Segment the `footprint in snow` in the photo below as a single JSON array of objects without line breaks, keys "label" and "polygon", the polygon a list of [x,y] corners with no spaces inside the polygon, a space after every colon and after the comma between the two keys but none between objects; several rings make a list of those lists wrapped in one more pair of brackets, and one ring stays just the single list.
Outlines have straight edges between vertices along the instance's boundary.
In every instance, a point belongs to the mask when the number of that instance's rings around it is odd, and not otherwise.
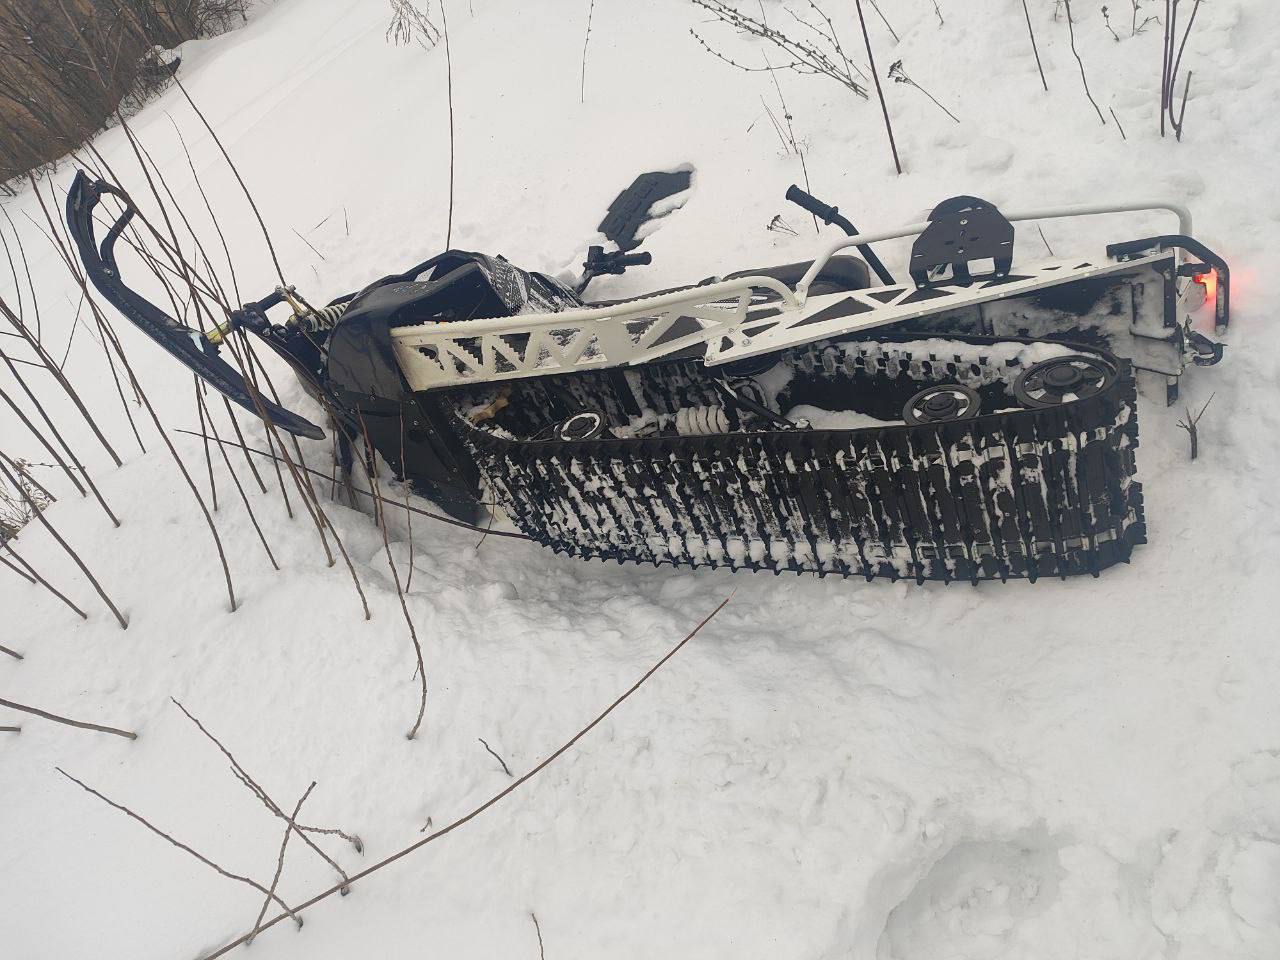
[{"label": "footprint in snow", "polygon": [[878,960],[941,960],[948,957],[969,960],[992,960],[1022,956],[1019,930],[1026,921],[1043,913],[1056,902],[1064,872],[1057,845],[1043,827],[1023,831],[1010,839],[963,839],[953,844],[890,913],[877,949]]},{"label": "footprint in snow", "polygon": [[1227,957],[1233,960],[1273,960],[1280,955],[1280,751],[1261,751],[1234,765],[1231,779],[1206,806],[1205,815],[1194,826],[1171,832],[1166,839],[1152,879],[1152,920],[1166,937],[1183,945],[1180,960]]}]

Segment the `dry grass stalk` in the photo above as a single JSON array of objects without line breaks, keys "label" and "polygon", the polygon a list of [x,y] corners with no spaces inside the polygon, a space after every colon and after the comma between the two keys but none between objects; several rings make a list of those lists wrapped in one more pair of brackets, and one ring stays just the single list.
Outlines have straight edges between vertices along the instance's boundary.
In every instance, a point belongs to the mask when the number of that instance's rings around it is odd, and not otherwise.
[{"label": "dry grass stalk", "polygon": [[1029,35],[1036,63],[1045,93],[1048,89],[1042,64],[1039,56],[1038,49],[1027,4],[1027,0],[1022,0],[1023,9]]},{"label": "dry grass stalk", "polygon": [[19,569],[5,559],[5,565],[14,569],[33,583],[41,585],[66,605],[82,619],[88,620],[87,614],[58,589],[54,587],[43,577],[24,559],[14,551],[11,543],[5,542],[2,546],[23,569]]},{"label": "dry grass stalk", "polygon": [[1180,420],[1177,425],[1188,432],[1190,446],[1190,458],[1193,462],[1198,456],[1199,448],[1198,424],[1204,415],[1214,396],[1212,393],[1209,398],[1199,412],[1193,416],[1189,407],[1186,410],[1185,420]]},{"label": "dry grass stalk", "polygon": [[291,917],[299,928],[304,924],[300,916],[276,894],[257,882],[247,877],[235,874],[223,868],[207,857],[158,828],[141,816],[127,807],[112,800],[59,767],[54,767],[58,772],[110,806],[124,813],[176,847],[185,852],[223,876],[250,886],[262,893],[278,904],[285,912],[281,917]]},{"label": "dry grass stalk", "polygon": [[[360,880],[463,826],[514,792],[557,760],[602,722],[619,706],[628,699],[663,666],[690,642],[729,602],[732,595],[723,601],[682,640],[673,647],[630,687],[590,722],[546,758],[501,791],[446,826],[405,847],[350,877],[350,885]],[[232,941],[206,956],[203,960],[214,960],[291,915],[286,913],[275,916],[247,934]],[[339,892],[343,885],[336,885],[310,898],[295,909],[298,914]]]},{"label": "dry grass stalk", "polygon": [[287,845],[290,837],[294,832],[294,825],[299,814],[302,806],[316,785],[316,781],[312,781],[298,801],[291,815],[287,821],[278,856],[276,868],[266,897],[254,922],[254,930],[258,927],[269,908],[276,891],[283,868]]},{"label": "dry grass stalk", "polygon": [[[117,466],[122,466],[122,460],[107,439],[75,389],[41,342],[38,332],[31,331],[21,313],[15,314],[5,304],[0,312],[10,324],[27,342],[42,363],[72,402],[96,438]],[[25,256],[20,235],[14,227],[15,241]],[[38,191],[37,182],[34,177],[29,175],[28,180],[32,187]],[[32,286],[33,308],[36,306],[34,288]]]},{"label": "dry grass stalk", "polygon": [[535,913],[531,912],[530,915],[535,928],[538,942],[540,960],[545,960],[545,950],[540,925]]},{"label": "dry grass stalk", "polygon": [[35,509],[35,505],[26,489],[19,482],[17,478],[4,463],[0,461],[0,473],[28,502],[32,507],[35,521],[39,522],[73,560],[111,611],[123,629],[127,629],[129,623],[76,552],[58,532],[40,510]]},{"label": "dry grass stalk", "polygon": [[855,0],[859,20],[861,27],[872,75],[881,107],[887,134],[896,170],[899,176],[903,173],[893,133],[890,119],[880,80],[875,68],[874,57],[862,7],[861,0]]},{"label": "dry grass stalk", "polygon": [[111,734],[132,740],[137,739],[137,734],[126,730],[63,717],[43,710],[0,698],[0,706],[24,712],[50,720],[74,727]]},{"label": "dry grass stalk", "polygon": [[505,760],[482,738],[478,738],[479,742],[483,745],[487,752],[499,762],[504,772],[508,777],[512,777],[513,775]]},{"label": "dry grass stalk", "polygon": [[311,833],[338,836],[352,844],[358,852],[363,853],[363,844],[359,837],[334,828],[323,828],[296,824],[296,818],[287,817],[282,809],[236,759],[225,745],[176,699],[171,697],[172,701],[206,738],[212,742],[229,762],[233,775],[275,816],[286,821],[299,835],[304,842],[346,881],[347,875],[341,866],[305,835]]},{"label": "dry grass stalk", "polygon": [[433,49],[439,41],[441,32],[429,18],[429,2],[426,10],[419,9],[409,0],[390,0],[392,17],[385,34],[385,40],[397,46],[415,43],[424,49]]},{"label": "dry grass stalk", "polygon": [[383,506],[384,500],[380,492],[377,467],[377,456],[364,420],[361,415],[359,421],[363,435],[367,476],[374,496],[375,518],[381,533],[385,553],[402,611],[414,649],[416,658],[415,676],[420,682],[420,700],[418,713],[412,726],[407,735],[407,739],[414,739],[423,721],[426,706],[427,688],[423,650],[407,605],[407,598],[391,553],[387,524]]},{"label": "dry grass stalk", "polygon": [[1078,63],[1082,80],[1083,89],[1087,98],[1094,109],[1101,123],[1106,126],[1106,121],[1097,103],[1094,99],[1089,89],[1083,61],[1076,47],[1074,33],[1073,21],[1070,4],[1070,0],[1064,0],[1066,12],[1066,20],[1069,33],[1071,50]]},{"label": "dry grass stalk", "polygon": [[788,9],[792,17],[816,39],[812,42],[773,27],[742,12],[723,0],[692,0],[695,4],[735,30],[769,42],[785,54],[787,61],[779,66],[748,67],[713,49],[703,37],[691,28],[690,33],[709,53],[728,64],[745,72],[791,70],[803,74],[826,76],[863,99],[868,97],[867,89],[859,80],[866,81],[866,75],[851,62],[842,47],[831,19],[811,0],[807,0],[813,13],[825,23],[825,27],[806,20]]},{"label": "dry grass stalk", "polygon": [[[385,498],[375,496],[372,491],[353,487],[353,493],[375,499],[382,503],[401,507],[408,512],[429,518],[445,524],[479,533],[500,537],[523,540],[532,540],[530,536],[517,532],[488,529],[410,505],[407,501],[402,503]],[[216,441],[229,446],[237,446],[259,456],[275,459],[275,454],[252,447],[234,443],[228,439]],[[335,478],[320,471],[308,469],[310,473],[317,478],[333,481]],[[176,428],[175,432],[194,436],[198,435],[193,431]]]}]

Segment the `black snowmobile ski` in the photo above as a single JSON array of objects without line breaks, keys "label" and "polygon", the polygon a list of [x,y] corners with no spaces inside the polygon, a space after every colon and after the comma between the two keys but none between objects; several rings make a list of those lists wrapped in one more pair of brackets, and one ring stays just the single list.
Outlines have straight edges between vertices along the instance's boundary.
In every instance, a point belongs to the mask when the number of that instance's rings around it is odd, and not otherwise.
[{"label": "black snowmobile ski", "polygon": [[[1128,559],[1147,531],[1136,468],[1138,376],[1173,399],[1185,369],[1218,363],[1224,350],[1191,324],[1197,283],[1215,290],[1210,305],[1219,334],[1229,324],[1229,268],[1190,234],[1190,213],[1173,203],[1045,209],[1007,216],[977,197],[955,197],[936,206],[927,223],[862,235],[840,212],[793,186],[786,196],[851,235],[811,260],[737,272],[635,298],[589,303],[582,296],[591,279],[650,261],[638,251],[644,221],[675,205],[659,203],[690,187],[689,171],[643,174],[612,205],[599,230],[616,249],[592,245],[575,286],[480,253],[452,250],[313,310],[287,289],[233,312],[228,326],[252,331],[286,359],[348,437],[364,430],[390,468],[456,517],[470,522],[491,495],[525,534],[559,553],[623,561],[951,582],[1093,574]],[[257,398],[209,343],[122,285],[110,248],[134,211],[120,190],[80,175],[68,200],[68,222],[95,285],[134,322],[244,407],[312,437],[316,427]],[[1180,232],[1111,245],[1106,255],[1026,263],[1014,257],[1016,221],[1158,208],[1178,214]],[[914,236],[908,283],[896,283],[869,245]],[[127,210],[96,249],[91,211],[104,192],[121,198]],[[286,300],[295,311],[283,326],[267,323],[266,310]]]},{"label": "black snowmobile ski", "polygon": [[[278,427],[291,433],[315,439],[325,439],[324,429],[270,401],[248,385],[241,374],[218,355],[218,348],[201,332],[181,324],[122,283],[114,251],[115,243],[138,210],[123,191],[102,181],[92,181],[80,170],[74,179],[67,197],[66,211],[67,221],[88,278],[99,292],[141,330],[187,367],[229,399],[257,416],[267,418]],[[100,248],[95,246],[92,215],[104,193],[117,197],[124,206],[124,212],[104,237]]]}]

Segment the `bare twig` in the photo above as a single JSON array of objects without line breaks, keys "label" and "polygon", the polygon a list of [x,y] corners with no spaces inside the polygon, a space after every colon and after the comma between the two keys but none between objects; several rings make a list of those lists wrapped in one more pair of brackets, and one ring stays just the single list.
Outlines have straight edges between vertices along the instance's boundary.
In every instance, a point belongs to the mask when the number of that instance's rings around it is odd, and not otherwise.
[{"label": "bare twig", "polygon": [[580,89],[580,103],[585,103],[585,78],[587,59],[587,54],[592,24],[595,0],[589,0],[589,7],[585,33],[582,57]]},{"label": "bare twig", "polygon": [[1077,60],[1080,70],[1083,88],[1087,98],[1095,110],[1102,125],[1106,124],[1105,118],[1089,90],[1083,62],[1076,48],[1074,35],[1074,31],[1070,5],[1070,0],[1064,0],[1067,14],[1066,20],[1069,32],[1071,50]]},{"label": "bare twig", "polygon": [[4,463],[0,461],[0,472],[33,508],[35,518],[58,543],[71,558],[93,586],[100,597],[104,601],[116,618],[122,629],[127,629],[128,621],[119,610],[98,581],[76,552],[57,531],[40,510],[36,510],[30,494],[17,480]]},{"label": "bare twig", "polygon": [[406,737],[411,740],[415,738],[424,718],[427,698],[427,684],[422,646],[407,605],[407,598],[391,553],[389,537],[377,473],[376,454],[364,419],[357,411],[363,436],[368,479],[375,498],[375,519],[381,532],[385,554],[414,649],[417,663],[415,675],[420,680],[420,702],[417,717]]},{"label": "bare twig", "polygon": [[447,0],[441,0],[441,9],[446,60],[447,84],[447,99],[449,115],[449,200],[447,220],[445,248],[450,249],[455,192],[455,132],[450,41],[447,20]]},{"label": "bare twig", "polygon": [[1031,43],[1037,66],[1044,90],[1047,92],[1048,88],[1038,50],[1027,5],[1027,0],[1022,0],[1027,27]]},{"label": "bare twig", "polygon": [[327,259],[311,242],[294,228],[292,228],[292,232],[310,248],[323,262]]},{"label": "bare twig", "polygon": [[1041,226],[1037,223],[1037,229],[1048,252],[1051,257],[1055,256],[1055,255],[1045,235]]},{"label": "bare twig", "polygon": [[535,913],[531,912],[530,915],[534,925],[537,936],[539,949],[539,954],[540,960],[545,960],[545,951],[539,922]]},{"label": "bare twig", "polygon": [[235,777],[275,816],[285,820],[297,830],[301,839],[346,881],[348,876],[341,866],[309,839],[305,834],[310,833],[337,835],[351,843],[358,852],[363,852],[363,843],[358,837],[334,828],[322,828],[299,825],[285,815],[282,809],[247,772],[219,739],[212,734],[182,703],[171,697],[171,701],[187,716],[202,734],[214,744],[228,761]]},{"label": "bare twig", "polygon": [[858,16],[862,31],[873,78],[880,103],[893,158],[898,175],[902,175],[902,169],[895,143],[888,111],[878,73],[875,71],[874,57],[862,7],[861,0],[855,0]]},{"label": "bare twig", "polygon": [[1186,410],[1186,419],[1178,421],[1177,425],[1187,431],[1190,443],[1190,458],[1193,462],[1198,456],[1199,443],[1198,432],[1198,424],[1205,413],[1215,394],[1211,395],[1199,412],[1193,416],[1189,407]]},{"label": "bare twig", "polygon": [[[22,654],[4,645],[0,645],[0,652],[20,661],[25,659]],[[6,565],[11,566],[7,562]]]},{"label": "bare twig", "polygon": [[880,8],[877,0],[869,0],[873,8],[879,16],[882,21],[893,37],[895,44],[900,42],[900,38],[887,19]]},{"label": "bare twig", "polygon": [[1105,27],[1110,32],[1113,37],[1114,41],[1118,43],[1120,41],[1120,37],[1115,31],[1110,22],[1108,7],[1104,4],[1101,9]]},{"label": "bare twig", "polygon": [[[651,677],[686,645],[731,599],[732,595],[722,602],[683,639],[673,647],[638,680],[591,721],[545,759],[492,797],[451,823],[351,876],[350,880],[352,884],[387,866],[461,827],[504,799],[557,760],[602,722],[619,706],[629,698]],[[288,917],[288,913],[277,915],[248,934],[234,940],[206,956],[203,960],[216,960],[257,933],[270,927]],[[300,913],[340,891],[340,886],[335,885],[299,905],[295,912]]]},{"label": "bare twig", "polygon": [[1109,106],[1109,111],[1122,137],[1122,139],[1127,141],[1127,137],[1119,120],[1115,113],[1114,108]]},{"label": "bare twig", "polygon": [[812,0],[808,0],[810,9],[826,23],[825,28],[803,19],[788,9],[789,13],[827,48],[772,27],[767,22],[751,17],[724,0],[692,0],[695,4],[711,13],[716,19],[738,31],[771,43],[785,55],[786,60],[779,66],[748,67],[712,48],[702,36],[691,28],[690,33],[707,52],[733,67],[748,72],[791,70],[801,74],[825,76],[843,86],[855,95],[867,99],[867,89],[854,76],[865,78],[861,71],[851,63],[840,44],[839,38],[830,19]]},{"label": "bare twig", "polygon": [[0,706],[6,707],[31,714],[46,719],[83,729],[112,734],[132,740],[137,740],[137,734],[122,729],[75,720],[47,712],[40,709],[0,698]]},{"label": "bare twig", "polygon": [[280,897],[252,879],[229,872],[208,858],[156,827],[140,815],[121,804],[111,800],[101,793],[65,771],[59,767],[54,767],[60,774],[78,785],[87,792],[97,797],[110,806],[124,813],[176,847],[182,850],[223,876],[251,886],[278,904],[285,912],[280,918],[291,917],[300,929],[303,921],[296,911],[289,907]]},{"label": "bare twig", "polygon": [[[16,553],[11,544],[6,542],[4,547],[23,569],[17,571],[33,583],[37,583],[45,588],[83,619],[88,620],[87,614],[59,590],[53,586],[43,577],[24,559]],[[6,559],[5,565],[17,570]]]},{"label": "bare twig", "polygon": [[956,123],[960,123],[959,119],[953,114],[925,89],[905,73],[902,60],[897,60],[891,66],[887,76],[898,83],[906,84],[920,91]]},{"label": "bare twig", "polygon": [[[384,498],[379,498],[384,503],[392,503],[412,513],[430,518],[442,523],[483,534],[521,540],[532,540],[532,538],[519,532],[488,529],[407,504],[399,504]],[[217,442],[230,446],[238,447],[252,453],[275,460],[280,459],[272,453],[242,444],[238,444],[228,440],[218,440]],[[307,468],[307,473],[328,480],[334,479],[320,471]],[[353,487],[355,493],[362,496],[375,497],[371,491]],[[194,431],[176,429],[175,432],[196,436],[200,435]]]},{"label": "bare twig", "polygon": [[317,782],[312,781],[298,801],[291,816],[287,822],[279,852],[276,869],[271,882],[268,893],[254,922],[255,930],[261,922],[269,908],[276,891],[283,868],[285,855],[289,839],[294,831],[294,825],[303,804],[315,787]]},{"label": "bare twig", "polygon": [[497,759],[501,766],[504,772],[509,777],[513,776],[508,766],[503,758],[493,750],[487,742],[482,738],[478,738],[479,741],[490,755]]}]

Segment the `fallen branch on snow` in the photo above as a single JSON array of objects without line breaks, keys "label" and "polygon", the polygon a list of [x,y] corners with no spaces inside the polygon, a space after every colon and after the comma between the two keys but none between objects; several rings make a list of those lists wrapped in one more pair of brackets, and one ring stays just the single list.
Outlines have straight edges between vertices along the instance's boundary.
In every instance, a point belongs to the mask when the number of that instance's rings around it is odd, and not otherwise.
[{"label": "fallen branch on snow", "polygon": [[[352,884],[383,868],[464,825],[508,796],[557,760],[610,715],[619,706],[629,698],[651,677],[700,632],[732,599],[732,594],[723,601],[683,639],[673,647],[628,689],[597,716],[545,759],[492,797],[446,826],[390,855],[377,863],[351,876],[350,880]],[[215,960],[259,933],[292,915],[287,912],[276,916],[255,929],[205,956],[202,960]],[[340,885],[331,887],[299,905],[294,912],[299,913],[340,891]]]}]

